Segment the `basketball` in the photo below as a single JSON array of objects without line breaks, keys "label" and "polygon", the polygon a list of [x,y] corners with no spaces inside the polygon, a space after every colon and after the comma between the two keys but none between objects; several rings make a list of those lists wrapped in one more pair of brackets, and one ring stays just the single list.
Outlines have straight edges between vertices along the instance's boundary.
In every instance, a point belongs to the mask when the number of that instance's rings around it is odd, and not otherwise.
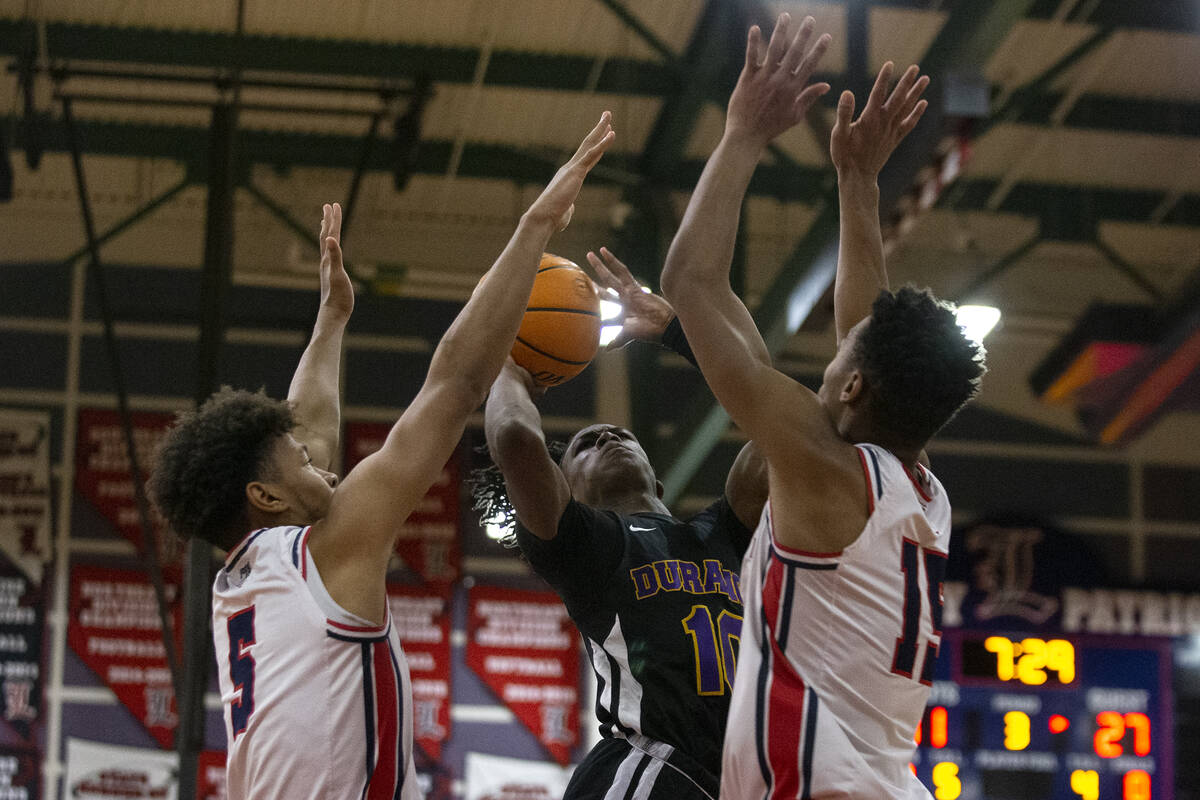
[{"label": "basketball", "polygon": [[601,324],[600,298],[589,276],[572,261],[549,254],[543,254],[512,353],[515,362],[528,370],[539,385],[548,386],[559,385],[580,373],[594,357],[598,349]]}]

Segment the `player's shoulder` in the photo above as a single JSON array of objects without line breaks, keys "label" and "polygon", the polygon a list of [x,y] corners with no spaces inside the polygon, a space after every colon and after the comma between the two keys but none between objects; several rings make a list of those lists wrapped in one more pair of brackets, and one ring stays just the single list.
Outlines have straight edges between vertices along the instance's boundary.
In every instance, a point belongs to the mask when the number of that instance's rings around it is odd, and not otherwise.
[{"label": "player's shoulder", "polygon": [[280,526],[260,528],[250,532],[233,548],[229,549],[220,574],[231,574],[249,562],[260,564],[276,563],[282,565],[288,562],[299,569],[304,566],[304,562],[308,557],[306,549],[308,536],[312,530],[311,526]]}]

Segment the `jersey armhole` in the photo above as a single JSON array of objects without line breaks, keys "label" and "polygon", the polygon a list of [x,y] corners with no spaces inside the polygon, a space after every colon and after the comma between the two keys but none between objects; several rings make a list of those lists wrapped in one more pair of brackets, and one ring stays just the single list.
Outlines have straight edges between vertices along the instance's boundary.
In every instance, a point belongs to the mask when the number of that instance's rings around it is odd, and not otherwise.
[{"label": "jersey armhole", "polygon": [[871,448],[863,445],[855,445],[866,482],[868,519],[874,513],[876,500],[882,497],[883,487],[882,477],[877,456]]}]

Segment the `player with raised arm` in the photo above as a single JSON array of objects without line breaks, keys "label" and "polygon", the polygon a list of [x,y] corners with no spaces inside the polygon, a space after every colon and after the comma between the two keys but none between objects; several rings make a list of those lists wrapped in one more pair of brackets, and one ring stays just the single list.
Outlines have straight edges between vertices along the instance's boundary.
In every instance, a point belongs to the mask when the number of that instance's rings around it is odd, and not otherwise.
[{"label": "player with raised arm", "polygon": [[435,480],[511,349],[541,255],[552,233],[567,224],[585,176],[614,139],[608,111],[523,216],[511,240],[438,344],[423,386],[389,433],[381,449],[358,464],[340,483],[330,470],[340,431],[338,381],[342,335],[354,301],[339,247],[340,208],[326,205],[322,224],[321,305],[313,336],[301,360],[286,403],[261,394],[224,389],[176,423],[162,446],[151,489],[159,507],[179,536],[201,538],[229,553],[214,582],[213,627],[228,745],[229,798],[419,798],[412,758],[412,697],[407,665],[387,607],[385,574],[401,525]]},{"label": "player with raised arm", "polygon": [[[592,424],[575,433],[557,463],[549,451],[533,398],[541,394],[528,373],[510,360],[495,382],[485,408],[485,430],[491,455],[503,476],[503,487],[475,484],[476,495],[493,499],[505,490],[518,519],[515,541],[531,565],[561,596],[584,641],[597,681],[596,713],[602,738],[576,769],[564,795],[565,800],[636,797],[651,800],[716,800],[722,743],[742,612],[737,573],[766,494],[765,469],[752,444],[745,445],[728,474],[723,497],[687,521],[674,517],[660,499],[662,488],[644,450],[630,431],[611,424]],[[690,359],[690,353],[671,308],[661,297],[643,292],[625,266],[606,249],[588,257],[601,283],[616,290],[624,307],[623,327],[613,347],[635,340],[661,342]]]},{"label": "player with raised arm", "polygon": [[[722,796],[734,800],[768,797],[923,798],[930,796],[907,767],[926,699],[940,635],[940,586],[950,532],[950,510],[944,490],[922,463],[925,443],[976,393],[983,370],[981,349],[965,338],[951,310],[927,293],[908,288],[887,292],[878,222],[877,173],[898,142],[914,127],[925,106],[919,97],[927,83],[912,66],[888,95],[891,64],[884,66],[858,121],[853,121],[853,96],[842,94],[830,146],[839,180],[842,237],[836,290],[838,349],[816,394],[771,366],[750,314],[729,286],[728,273],[741,200],[766,143],[798,122],[827,85],[806,85],[829,38],[812,39],[811,17],[794,34],[787,14],[781,16],[764,53],[758,28],[750,31],[745,66],[730,100],[724,136],[707,164],[670,251],[663,275],[663,291],[675,307],[707,382],[735,422],[761,447],[768,464],[770,499],[742,567],[746,616],[723,759]],[[851,274],[871,275],[883,291],[861,294],[844,283]]]}]

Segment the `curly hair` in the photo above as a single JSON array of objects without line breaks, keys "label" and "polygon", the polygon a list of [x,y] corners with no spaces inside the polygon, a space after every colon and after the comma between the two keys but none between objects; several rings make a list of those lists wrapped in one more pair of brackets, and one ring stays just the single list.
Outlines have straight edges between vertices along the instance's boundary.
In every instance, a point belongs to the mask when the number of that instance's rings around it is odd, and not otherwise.
[{"label": "curly hair", "polygon": [[[473,510],[480,512],[479,521],[480,526],[495,525],[507,531],[498,541],[507,548],[515,548],[517,544],[515,532],[516,513],[507,494],[504,478],[499,468],[492,461],[488,448],[485,444],[475,448],[475,452],[483,456],[488,462],[484,465],[471,470],[469,480],[473,501]],[[548,452],[555,463],[559,464],[568,444],[558,440],[548,440],[546,444]]]},{"label": "curly hair", "polygon": [[874,414],[889,431],[908,444],[922,446],[940,429],[978,392],[986,369],[984,347],[967,338],[956,320],[954,306],[936,299],[929,291],[906,286],[895,292],[882,291],[874,302],[869,323],[858,337],[851,357],[865,378]]},{"label": "curly hair", "polygon": [[253,392],[222,387],[196,410],[180,414],[159,448],[155,468],[149,483],[150,493],[156,505],[177,535],[185,539],[197,537],[225,549],[238,541],[247,524],[245,486],[253,480],[270,476],[264,474],[273,443],[294,429],[297,424],[287,401],[274,400],[261,391]]}]

